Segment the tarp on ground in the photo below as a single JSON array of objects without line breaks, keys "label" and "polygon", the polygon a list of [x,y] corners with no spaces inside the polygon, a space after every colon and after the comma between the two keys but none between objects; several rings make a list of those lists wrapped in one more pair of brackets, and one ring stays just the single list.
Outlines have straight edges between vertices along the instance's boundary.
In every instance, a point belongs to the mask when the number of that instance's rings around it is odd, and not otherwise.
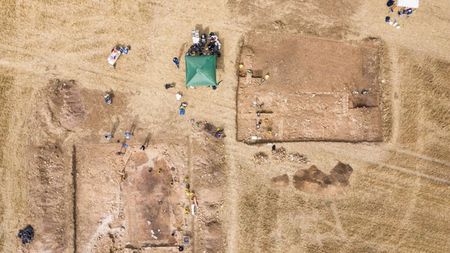
[{"label": "tarp on ground", "polygon": [[216,79],[216,67],[217,61],[215,55],[201,56],[193,56],[185,55],[186,71],[186,86],[190,87],[205,86],[213,86],[217,84]]},{"label": "tarp on ground", "polygon": [[399,7],[418,8],[419,6],[419,0],[398,0],[397,5]]}]

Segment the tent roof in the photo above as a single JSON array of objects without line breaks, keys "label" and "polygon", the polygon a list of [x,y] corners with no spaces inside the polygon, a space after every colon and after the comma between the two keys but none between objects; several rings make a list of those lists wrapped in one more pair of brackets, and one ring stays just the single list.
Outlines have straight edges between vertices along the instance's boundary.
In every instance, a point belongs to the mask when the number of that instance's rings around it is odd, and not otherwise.
[{"label": "tent roof", "polygon": [[398,0],[397,6],[401,7],[418,8],[419,6],[419,0]]},{"label": "tent roof", "polygon": [[216,55],[202,56],[189,56],[185,56],[186,70],[186,86],[194,86],[192,87],[201,86],[211,86],[216,85]]}]

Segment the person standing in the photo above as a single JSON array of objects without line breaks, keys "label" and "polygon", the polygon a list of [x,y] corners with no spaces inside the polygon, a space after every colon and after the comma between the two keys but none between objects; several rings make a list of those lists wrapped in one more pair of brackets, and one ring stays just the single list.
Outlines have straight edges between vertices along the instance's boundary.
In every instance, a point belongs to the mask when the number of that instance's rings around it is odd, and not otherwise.
[{"label": "person standing", "polygon": [[391,13],[394,12],[395,2],[394,0],[388,0],[386,4],[389,9]]},{"label": "person standing", "polygon": [[179,70],[179,65],[180,63],[178,57],[174,57],[173,60],[173,62],[177,67]]}]

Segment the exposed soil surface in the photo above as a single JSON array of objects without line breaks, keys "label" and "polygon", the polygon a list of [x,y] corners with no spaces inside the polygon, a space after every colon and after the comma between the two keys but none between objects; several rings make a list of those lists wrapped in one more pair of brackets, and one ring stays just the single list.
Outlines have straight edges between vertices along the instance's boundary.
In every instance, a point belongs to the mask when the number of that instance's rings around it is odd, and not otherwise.
[{"label": "exposed soil surface", "polygon": [[313,165],[309,169],[305,170],[301,170],[297,171],[293,178],[295,188],[301,190],[305,188],[305,184],[311,183],[312,184],[316,184],[321,187],[325,188],[330,185],[341,186],[347,186],[350,177],[353,170],[350,165],[339,162],[331,171],[329,175],[323,172]]},{"label": "exposed soil surface", "polygon": [[[184,243],[186,252],[450,252],[450,214],[450,127],[449,110],[450,57],[449,0],[423,1],[413,16],[398,18],[400,30],[383,22],[388,12],[384,1],[341,0],[175,1],[21,1],[3,0],[0,10],[0,107],[0,252],[179,252],[175,244]],[[190,31],[195,27],[217,32],[222,44],[222,55],[218,60],[217,78],[220,83],[216,90],[208,88],[186,89],[183,54],[191,42]],[[255,66],[250,79],[260,80],[269,72],[269,79],[247,91],[247,104],[235,100],[242,91],[238,78],[242,47],[254,43]],[[278,137],[311,135],[329,140],[361,141],[378,140],[374,142],[294,142],[248,145],[235,139],[245,132],[264,137],[269,127]],[[112,47],[118,43],[132,46],[129,53],[120,57],[114,69],[106,61]],[[17,237],[18,230],[28,225],[35,227],[35,239],[24,247]],[[179,116],[175,92],[183,92],[183,101],[189,102],[185,116]],[[267,108],[259,108],[261,129],[256,131],[255,93]],[[105,105],[103,97],[107,91],[114,91],[113,104]],[[246,113],[248,130],[235,120]],[[180,70],[171,61],[176,55],[181,59]],[[132,138],[125,141],[124,132],[132,129]],[[163,84],[176,83],[174,88],[166,90]],[[192,203],[198,204],[195,215],[191,213]],[[114,134],[110,141],[104,138],[106,133]],[[296,189],[295,176],[303,187]]]},{"label": "exposed soil surface", "polygon": [[245,36],[240,58],[237,117],[238,131],[238,140],[249,142],[288,141],[301,140],[370,141],[382,141],[382,134],[380,103],[380,85],[379,80],[380,68],[381,42],[370,38],[362,42],[345,43],[317,38],[279,33],[252,33]]}]

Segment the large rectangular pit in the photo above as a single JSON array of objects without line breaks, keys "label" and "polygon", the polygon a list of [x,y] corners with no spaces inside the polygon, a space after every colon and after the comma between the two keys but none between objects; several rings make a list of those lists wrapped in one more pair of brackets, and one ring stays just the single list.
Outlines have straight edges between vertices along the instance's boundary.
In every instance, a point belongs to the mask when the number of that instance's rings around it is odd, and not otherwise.
[{"label": "large rectangular pit", "polygon": [[237,108],[238,140],[250,143],[255,142],[288,141],[346,141],[353,142],[382,140],[379,75],[380,67],[380,41],[370,40],[359,42],[342,42],[289,34],[280,34],[252,33],[247,36],[241,50]]}]

